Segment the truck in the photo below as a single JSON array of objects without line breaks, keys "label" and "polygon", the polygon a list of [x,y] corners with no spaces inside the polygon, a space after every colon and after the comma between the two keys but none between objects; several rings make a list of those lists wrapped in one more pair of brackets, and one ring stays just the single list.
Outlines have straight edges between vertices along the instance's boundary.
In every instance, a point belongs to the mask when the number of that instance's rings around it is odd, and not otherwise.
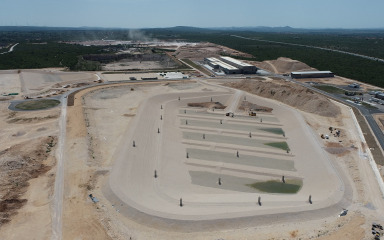
[{"label": "truck", "polygon": [[225,116],[234,117],[234,113],[233,112],[229,112],[225,114],[227,115]]}]

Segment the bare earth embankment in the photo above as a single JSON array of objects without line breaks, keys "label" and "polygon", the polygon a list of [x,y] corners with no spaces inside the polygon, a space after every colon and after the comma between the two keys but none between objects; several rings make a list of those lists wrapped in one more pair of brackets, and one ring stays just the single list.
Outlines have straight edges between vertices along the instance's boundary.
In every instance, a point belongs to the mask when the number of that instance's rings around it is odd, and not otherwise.
[{"label": "bare earth embankment", "polygon": [[255,62],[254,64],[259,68],[269,71],[273,73],[282,74],[288,74],[292,72],[293,71],[312,71],[317,70],[299,61],[288,58],[281,57],[275,60],[271,60],[260,62]]},{"label": "bare earth embankment", "polygon": [[52,109],[44,111],[22,112],[14,112],[7,109],[8,104],[2,103],[0,106],[1,111],[0,116],[0,210],[0,239],[49,239],[51,234],[51,211],[50,200],[53,193],[53,184],[55,176],[55,165],[56,161],[54,156],[57,140],[57,122],[59,111],[58,109]]},{"label": "bare earth embankment", "polygon": [[[150,100],[149,95],[144,92],[152,92],[152,94],[166,93],[171,89],[162,88],[156,88],[152,90],[147,90],[141,93],[136,89],[132,92],[126,94],[130,95],[140,93],[137,97],[141,96],[148,100],[143,103],[147,104],[132,105],[125,114],[116,108],[120,98],[123,99],[126,97],[120,96],[118,89],[114,92],[106,91],[102,91],[93,95],[89,95],[86,102],[90,101],[87,110],[91,128],[87,129],[93,138],[95,152],[95,160],[99,159],[103,160],[106,167],[115,161],[115,156],[111,158],[111,154],[113,154],[113,150],[107,147],[113,140],[114,150],[119,145],[118,142],[121,141],[122,131],[115,132],[116,127],[121,126],[120,129],[127,129],[128,126],[119,121],[115,121],[114,124],[108,127],[105,123],[112,122],[111,115],[117,114],[116,116],[127,115],[136,119],[140,114],[136,114],[136,110],[142,114],[148,114],[144,117],[142,116],[138,119],[143,119],[143,128],[139,129],[129,123],[131,129],[137,129],[138,135],[134,137],[137,147],[133,149],[131,140],[120,142],[128,149],[131,154],[124,155],[123,160],[118,162],[123,163],[122,168],[127,161],[127,155],[132,159],[131,163],[142,169],[131,171],[129,175],[126,170],[122,169],[122,175],[118,179],[119,184],[115,182],[114,186],[123,187],[122,192],[125,191],[128,196],[141,199],[140,203],[145,204],[151,200],[142,195],[147,192],[149,193],[157,191],[143,191],[143,187],[151,187],[154,180],[153,175],[153,167],[149,166],[142,166],[147,162],[151,165],[151,159],[156,159],[153,157],[139,157],[137,162],[135,159],[135,154],[153,154],[150,148],[153,144],[148,140],[152,135],[156,136],[152,141],[164,135],[167,140],[162,142],[169,147],[172,145],[177,144],[176,150],[178,155],[177,159],[172,156],[163,159],[175,159],[163,166],[167,166],[174,162],[178,168],[171,167],[167,168],[160,167],[158,173],[160,177],[156,180],[162,187],[162,191],[166,190],[166,194],[174,195],[173,199],[182,195],[187,199],[183,208],[178,207],[178,199],[171,201],[171,205],[165,202],[160,206],[166,206],[174,212],[181,211],[180,214],[187,214],[197,204],[200,208],[204,208],[204,199],[211,198],[217,196],[211,204],[213,204],[209,211],[213,211],[212,208],[218,209],[220,205],[216,206],[213,202],[225,200],[223,193],[228,193],[229,190],[217,189],[217,187],[209,188],[209,195],[201,195],[207,191],[205,187],[191,184],[188,174],[179,174],[183,171],[188,171],[185,167],[189,168],[193,179],[193,173],[198,171],[202,172],[204,167],[200,165],[201,166],[189,165],[196,162],[203,163],[201,159],[196,159],[198,151],[202,151],[201,147],[197,147],[198,150],[192,151],[189,160],[180,161],[185,155],[184,149],[185,145],[181,144],[181,140],[186,144],[193,143],[198,139],[182,140],[182,136],[193,138],[194,134],[200,134],[200,142],[202,132],[198,129],[205,126],[211,126],[213,122],[217,124],[213,127],[220,129],[221,124],[219,121],[220,114],[215,116],[210,113],[201,113],[187,108],[186,112],[182,109],[189,103],[199,102],[194,99],[186,99],[186,94],[174,95],[165,95],[160,98]],[[254,229],[236,229],[217,230],[210,232],[195,232],[191,234],[184,232],[179,232],[181,228],[177,228],[179,230],[171,231],[160,230],[158,226],[161,226],[168,221],[161,222],[156,220],[156,226],[152,226],[151,221],[144,224],[138,223],[144,220],[140,214],[135,215],[134,219],[126,215],[125,209],[126,207],[125,202],[117,199],[112,199],[110,202],[101,195],[100,183],[96,183],[95,188],[91,192],[95,194],[101,200],[96,206],[101,209],[104,217],[98,217],[103,220],[103,224],[108,230],[108,234],[115,237],[128,238],[133,235],[133,239],[184,239],[216,239],[220,238],[227,239],[237,239],[241,238],[254,239],[268,239],[282,237],[289,237],[291,234],[306,238],[307,237],[313,237],[319,234],[324,235],[329,234],[331,227],[325,225],[323,221],[319,220],[313,221],[303,226],[303,222],[295,224],[273,224],[273,226],[259,226]],[[209,149],[215,149],[220,152],[228,152],[220,149],[222,144],[219,139],[226,139],[233,138],[232,134],[240,134],[239,130],[237,125],[232,124],[237,121],[247,121],[235,118],[231,118],[223,121],[223,128],[233,128],[229,134],[225,131],[216,132],[214,129],[214,135],[207,131],[206,138],[213,140],[213,137],[218,137],[218,142],[210,144]],[[252,196],[248,194],[244,194],[244,199],[249,198],[250,203],[241,203],[239,206],[235,205],[225,209],[233,211],[234,208],[245,207],[253,209],[255,204],[254,200],[256,196]],[[288,136],[292,136],[288,142],[293,149],[299,149],[300,143],[295,140],[296,132],[290,132],[290,129],[300,129],[286,127],[287,132]],[[262,124],[275,124],[276,119],[268,113],[262,113],[263,119]],[[304,199],[308,197],[307,191],[313,192],[312,185],[307,183],[306,184],[300,195],[299,199]],[[200,191],[199,199],[203,201],[202,205],[191,198],[185,196],[196,190]],[[263,206],[264,212],[267,208],[274,207],[267,202],[272,201],[273,196],[263,195],[264,200]],[[266,106],[263,100],[247,95],[247,100],[254,104],[258,103],[262,106]],[[183,189],[175,191],[173,186],[175,182],[181,183],[182,181],[183,185],[177,184],[178,188],[188,186],[187,191],[179,196],[179,192]],[[129,181],[122,185],[121,183],[128,178],[133,178],[134,175],[142,179],[139,181]],[[279,111],[275,114],[283,114],[285,110],[276,105],[272,111]],[[156,198],[157,204],[148,204],[157,208],[159,202],[165,199],[157,199],[158,197],[151,194],[151,198]],[[181,181],[174,181],[171,177],[174,173],[183,180]],[[224,174],[224,186],[230,187],[230,183]],[[200,103],[206,103],[210,98],[209,94],[205,99],[200,99]],[[221,102],[224,104],[228,104],[216,96],[212,100]],[[165,111],[163,115],[164,126],[162,127],[160,115],[162,111]],[[251,120],[252,124],[261,125],[259,116],[256,122]],[[305,170],[306,166],[302,165],[301,172],[305,174],[310,172]],[[281,150],[287,163],[290,162],[285,152]],[[149,124],[145,121],[155,121],[157,124]],[[249,140],[248,132],[244,132],[245,138]],[[245,139],[241,139],[236,143],[241,145]],[[108,178],[106,173],[102,178],[105,182]],[[117,155],[126,150],[116,150]],[[316,194],[317,201],[321,201],[318,198],[323,194]],[[303,159],[302,163],[308,162],[308,159]],[[280,117],[285,123],[287,118]],[[165,153],[174,151],[169,148]],[[85,222],[82,222],[84,229],[86,228]],[[187,127],[185,119],[189,119]],[[104,148],[108,151],[98,151]],[[181,96],[181,100],[177,100],[178,96]],[[221,167],[214,171],[221,171]],[[343,226],[345,221],[338,225]],[[128,187],[133,190],[126,191]],[[101,117],[107,116],[108,120]],[[160,133],[157,132],[160,125]],[[210,176],[206,172],[204,176]],[[276,226],[280,229],[276,232]],[[317,229],[314,233],[311,229]],[[300,230],[297,234],[295,229]],[[180,129],[185,132],[181,134]],[[161,109],[161,102],[164,110]],[[298,121],[291,121],[294,124]],[[238,193],[232,196],[239,196]],[[129,106],[124,105],[124,109]],[[212,127],[210,127],[209,131],[212,131]],[[146,141],[146,145],[141,144]],[[135,184],[140,181],[140,185]],[[297,198],[292,195],[292,199]],[[239,197],[234,201],[239,201]],[[322,233],[317,233],[318,229]],[[268,138],[272,137],[269,133]],[[334,221],[333,216],[330,220]],[[256,154],[250,152],[247,154]],[[75,224],[79,226],[80,222]],[[102,107],[103,106],[108,106],[108,108]],[[168,138],[166,134],[170,134]],[[74,235],[76,231],[72,231]],[[276,149],[273,152],[280,150]],[[266,154],[264,149],[263,154]],[[307,179],[312,176],[307,176]],[[198,219],[198,216],[193,217]],[[107,102],[114,104],[107,104]],[[95,104],[102,103],[102,105]],[[315,161],[319,163],[322,161]],[[298,216],[294,214],[291,216]]]},{"label": "bare earth embankment", "polygon": [[240,82],[236,82],[224,84],[227,86],[239,89],[260,96],[277,100],[306,112],[313,113],[317,114],[321,116],[331,117],[335,117],[340,114],[340,109],[326,97],[316,94],[312,91],[303,87],[295,85],[280,81],[279,85],[279,81],[269,82],[247,80],[243,80]]}]

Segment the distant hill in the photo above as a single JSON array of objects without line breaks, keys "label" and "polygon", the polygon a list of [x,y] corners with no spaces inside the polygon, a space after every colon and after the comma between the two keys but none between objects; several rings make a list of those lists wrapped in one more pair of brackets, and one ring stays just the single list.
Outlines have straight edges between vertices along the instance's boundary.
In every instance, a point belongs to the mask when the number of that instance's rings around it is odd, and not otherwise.
[{"label": "distant hill", "polygon": [[[55,27],[35,26],[0,26],[0,31],[21,31],[19,32],[26,31],[30,31],[28,32],[37,31],[62,31],[81,30],[117,30],[120,28],[111,28],[91,27]],[[127,30],[129,29],[124,29]]]},{"label": "distant hill", "polygon": [[[149,28],[133,29],[136,30],[143,30],[145,31],[152,30],[178,32],[192,32],[190,33],[199,32],[225,31],[242,32],[253,32],[276,33],[321,33],[384,33],[384,28],[351,29],[333,28],[312,29],[308,28],[294,28],[289,26],[279,27],[255,26],[257,27],[216,27],[204,28],[188,26],[174,26],[176,27],[154,28]],[[0,26],[0,31],[17,31],[21,32],[46,31],[80,31],[78,30],[86,31],[109,31],[107,30],[123,31],[134,30],[129,28],[114,28],[92,27],[55,27],[33,26]]]},{"label": "distant hill", "polygon": [[382,33],[384,32],[384,28],[360,29],[354,29],[332,28],[320,28],[316,29],[304,28],[293,28],[289,26],[281,27],[274,27],[259,26],[255,27],[227,27],[215,28],[211,28],[209,29],[224,31],[232,31],[255,32],[277,33],[279,32],[286,33],[307,33],[305,32],[312,33],[320,32],[325,33],[365,33],[378,32]]}]

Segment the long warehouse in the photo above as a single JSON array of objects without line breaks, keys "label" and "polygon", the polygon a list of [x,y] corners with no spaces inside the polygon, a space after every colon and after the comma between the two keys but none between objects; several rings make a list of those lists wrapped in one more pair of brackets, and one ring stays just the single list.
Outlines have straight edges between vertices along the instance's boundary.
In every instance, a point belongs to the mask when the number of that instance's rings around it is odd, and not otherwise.
[{"label": "long warehouse", "polygon": [[220,57],[220,59],[213,57],[209,58],[205,58],[203,61],[214,69],[218,69],[222,71],[227,74],[254,74],[258,71],[257,70],[256,66],[249,64],[233,58],[229,57]]},{"label": "long warehouse", "polygon": [[333,73],[330,71],[307,71],[305,72],[291,72],[291,77],[294,78],[298,79],[301,78],[323,78],[334,77],[334,73]]},{"label": "long warehouse", "polygon": [[206,58],[205,61],[208,65],[215,69],[218,69],[226,73],[227,74],[237,74],[241,73],[240,69],[239,69],[236,67],[226,63],[216,58],[212,57],[213,58]]},{"label": "long warehouse", "polygon": [[220,59],[224,62],[236,67],[240,69],[242,74],[253,74],[257,72],[257,70],[256,66],[249,64],[233,58],[225,56],[221,56]]}]

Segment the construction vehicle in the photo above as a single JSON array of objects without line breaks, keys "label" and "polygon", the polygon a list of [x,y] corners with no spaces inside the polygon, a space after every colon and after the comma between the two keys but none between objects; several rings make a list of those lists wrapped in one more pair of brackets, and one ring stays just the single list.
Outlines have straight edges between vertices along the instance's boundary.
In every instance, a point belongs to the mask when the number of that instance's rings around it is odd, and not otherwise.
[{"label": "construction vehicle", "polygon": [[225,116],[234,117],[234,113],[233,112],[229,112],[225,114],[227,115]]},{"label": "construction vehicle", "polygon": [[252,111],[249,111],[249,116],[256,116],[256,112]]}]

